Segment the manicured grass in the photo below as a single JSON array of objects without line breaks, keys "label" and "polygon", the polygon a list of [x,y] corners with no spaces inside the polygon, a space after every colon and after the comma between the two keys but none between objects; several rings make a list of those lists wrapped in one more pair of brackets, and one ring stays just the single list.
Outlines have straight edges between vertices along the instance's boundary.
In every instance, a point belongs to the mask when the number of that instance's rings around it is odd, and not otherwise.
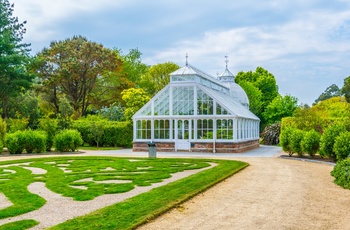
[{"label": "manicured grass", "polygon": [[2,225],[1,227],[0,225],[0,230],[23,230],[31,228],[38,224],[38,222],[34,220],[20,220],[22,221],[18,221]]},{"label": "manicured grass", "polygon": [[[171,174],[182,171],[207,167],[212,163],[216,162],[217,166],[188,177],[139,195],[117,204],[99,210],[83,217],[74,219],[53,227],[53,229],[89,229],[93,228],[104,229],[131,229],[160,214],[224,179],[247,166],[247,163],[234,161],[198,159],[122,158],[110,157],[71,157],[60,157],[29,159],[5,162],[0,162],[0,191],[14,204],[10,207],[0,210],[0,219],[18,215],[37,209],[44,205],[45,200],[37,195],[29,193],[27,186],[34,182],[44,182],[49,189],[56,193],[71,197],[75,200],[90,200],[103,194],[120,193],[130,191],[136,186],[148,186],[171,177]],[[25,167],[34,167],[46,170],[46,174],[33,174]],[[98,183],[107,180],[121,180],[125,183]],[[88,189],[78,189],[82,186]]]}]

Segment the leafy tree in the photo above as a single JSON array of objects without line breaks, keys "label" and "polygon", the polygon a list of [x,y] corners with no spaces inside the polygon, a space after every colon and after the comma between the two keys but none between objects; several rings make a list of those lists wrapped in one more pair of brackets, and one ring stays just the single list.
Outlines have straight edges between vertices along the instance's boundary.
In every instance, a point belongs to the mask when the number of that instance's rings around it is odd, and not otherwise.
[{"label": "leafy tree", "polygon": [[124,90],[122,93],[122,98],[126,103],[126,107],[124,115],[127,120],[130,120],[135,113],[144,105],[150,100],[150,98],[144,90],[139,88],[138,89],[134,88],[129,88],[131,89]]},{"label": "leafy tree", "polygon": [[345,98],[348,103],[350,103],[350,76],[344,79],[344,84],[341,90],[341,93],[344,94]]},{"label": "leafy tree", "polygon": [[27,91],[26,93],[22,94],[18,97],[17,97],[13,106],[12,106],[15,110],[18,113],[16,114],[22,116],[20,117],[28,118],[28,128],[35,129],[37,129],[39,124],[39,120],[42,116],[42,113],[39,107],[39,99],[35,96],[33,91]]},{"label": "leafy tree", "polygon": [[288,95],[287,95],[283,97],[279,94],[266,108],[263,114],[264,117],[268,124],[271,124],[277,121],[282,121],[280,120],[284,117],[292,116],[297,107],[297,105],[298,99],[292,96]]},{"label": "leafy tree", "polygon": [[165,62],[167,63],[163,63],[155,65],[149,68],[147,72],[141,78],[139,85],[142,88],[147,92],[150,97],[152,97],[159,91],[167,85],[170,81],[170,74],[180,68],[178,65],[172,62]]},{"label": "leafy tree", "polygon": [[132,82],[137,84],[141,79],[142,75],[146,74],[147,71],[149,67],[146,64],[142,63],[142,59],[141,58],[142,53],[137,49],[131,49],[128,54],[124,55],[120,55],[120,57],[123,62],[123,74],[125,74],[127,79]]},{"label": "leafy tree", "polygon": [[24,90],[28,89],[31,85],[33,75],[29,74],[27,67],[30,62],[29,49],[30,44],[22,43],[23,37],[26,31],[24,27],[27,21],[21,22],[23,23],[18,22],[18,18],[13,16],[14,6],[10,4],[8,0],[0,0],[0,97],[2,105],[2,118],[8,117],[7,113],[9,101],[9,99],[17,96]]},{"label": "leafy tree", "polygon": [[42,85],[42,91],[49,95],[47,97],[57,110],[59,109],[58,100],[60,94],[65,94],[74,108],[75,116],[78,117],[85,114],[89,106],[92,102],[91,100],[92,92],[98,83],[103,84],[106,79],[117,81],[117,74],[121,69],[122,62],[118,59],[115,51],[108,49],[97,43],[89,41],[85,38],[81,36],[74,36],[73,38],[62,41],[55,41],[51,43],[49,48],[45,48],[42,52],[37,55],[38,63],[36,67],[37,73],[40,78]]},{"label": "leafy tree", "polygon": [[342,93],[338,86],[335,84],[330,85],[332,86],[327,87],[325,91],[315,100],[314,104],[317,104],[318,102],[326,100],[330,98],[335,97],[341,96]]},{"label": "leafy tree", "polygon": [[249,71],[245,73],[246,72],[239,72],[235,78],[236,84],[237,82],[240,86],[242,81],[245,81],[250,82],[261,91],[262,95],[262,104],[263,110],[278,94],[278,87],[274,76],[262,67],[257,67],[255,71],[256,72]]},{"label": "leafy tree", "polygon": [[261,114],[262,108],[262,93],[257,87],[253,85],[253,83],[246,81],[242,81],[239,85],[243,88],[247,95],[249,100],[249,108],[255,115]]},{"label": "leafy tree", "polygon": [[124,113],[125,108],[120,105],[121,104],[117,105],[115,103],[108,107],[104,107],[101,109],[97,111],[97,114],[102,116],[102,117],[106,118],[111,121],[121,121],[125,120]]}]

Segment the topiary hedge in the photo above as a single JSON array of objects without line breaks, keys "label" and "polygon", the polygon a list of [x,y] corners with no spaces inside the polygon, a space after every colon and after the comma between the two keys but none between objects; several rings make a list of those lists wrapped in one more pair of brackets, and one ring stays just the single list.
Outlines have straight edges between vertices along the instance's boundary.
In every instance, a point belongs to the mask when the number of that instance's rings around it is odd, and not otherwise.
[{"label": "topiary hedge", "polygon": [[77,148],[77,147],[82,145],[83,143],[83,141],[80,132],[76,130],[72,129],[66,129],[57,134],[54,139],[54,145],[56,150],[60,152],[74,152]]},{"label": "topiary hedge", "polygon": [[314,130],[309,130],[311,131],[306,132],[300,144],[301,144],[302,151],[309,154],[312,157],[314,157],[317,152],[318,152],[320,144],[320,140],[321,136],[318,132]]},{"label": "topiary hedge", "polygon": [[293,130],[290,136],[290,144],[293,152],[297,153],[298,155],[299,156],[303,156],[303,151],[301,146],[301,142],[303,139],[304,135],[304,131],[297,129],[293,129]]},{"label": "topiary hedge", "polygon": [[331,173],[331,175],[335,178],[334,182],[338,185],[344,188],[349,189],[350,189],[350,158],[347,158],[347,159],[339,161],[338,162],[335,166]]},{"label": "topiary hedge", "polygon": [[293,154],[293,150],[292,148],[290,139],[294,129],[289,127],[285,127],[281,132],[280,137],[280,143],[284,152],[287,152],[291,157]]},{"label": "topiary hedge", "polygon": [[332,125],[325,129],[325,130],[320,140],[320,155],[322,156],[326,156],[331,158],[334,160],[336,160],[336,153],[334,152],[334,148],[335,140],[340,134],[346,131],[346,130],[345,126],[341,125]]},{"label": "topiary hedge", "polygon": [[337,161],[342,160],[348,158],[350,155],[350,132],[342,132],[337,138],[336,136],[335,142],[333,148],[333,150],[336,156]]},{"label": "topiary hedge", "polygon": [[7,147],[10,154],[21,154],[25,149],[27,153],[31,153],[35,152],[38,153],[45,152],[46,146],[46,133],[42,131],[25,130],[23,131],[17,131],[13,133],[7,134],[5,140],[5,146]]},{"label": "topiary hedge", "polygon": [[[83,141],[91,146],[97,146],[97,142],[99,146],[122,147],[131,147],[133,139],[133,128],[131,122],[123,122],[109,121],[96,116],[95,117],[91,116],[91,117],[84,119],[80,119],[72,123],[72,128],[78,130],[81,134]],[[98,128],[100,132],[96,132],[96,128]]]}]

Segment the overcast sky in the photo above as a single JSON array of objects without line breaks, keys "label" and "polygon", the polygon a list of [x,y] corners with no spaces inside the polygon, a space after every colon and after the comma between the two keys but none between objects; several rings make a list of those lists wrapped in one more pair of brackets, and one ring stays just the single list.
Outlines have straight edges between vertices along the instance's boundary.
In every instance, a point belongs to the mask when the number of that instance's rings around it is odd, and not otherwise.
[{"label": "overcast sky", "polygon": [[188,52],[190,64],[214,76],[225,69],[225,55],[229,55],[229,69],[235,74],[240,71],[254,70],[260,65],[275,76],[281,95],[289,94],[298,98],[300,103],[312,104],[325,89],[332,84],[342,87],[344,78],[350,76],[350,0],[248,0],[240,1],[218,0],[214,1],[204,0],[121,0],[9,0],[15,4],[15,15],[22,21],[27,20],[25,42],[30,42],[33,54],[49,46],[51,41],[68,39],[75,35],[80,35],[110,48],[119,48],[125,53],[134,48],[138,48],[143,54],[142,58],[145,63],[151,65],[171,61],[183,66],[185,62],[185,56]]}]

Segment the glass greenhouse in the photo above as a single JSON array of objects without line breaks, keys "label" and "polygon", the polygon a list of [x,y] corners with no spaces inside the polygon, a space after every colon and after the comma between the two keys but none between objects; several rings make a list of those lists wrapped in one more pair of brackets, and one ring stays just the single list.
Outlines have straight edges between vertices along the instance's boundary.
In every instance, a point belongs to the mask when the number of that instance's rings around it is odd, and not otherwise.
[{"label": "glass greenhouse", "polygon": [[187,65],[170,74],[170,83],[160,91],[144,106],[133,116],[134,130],[134,134],[133,151],[147,151],[149,142],[155,142],[158,151],[184,151],[207,152],[242,152],[254,148],[259,147],[259,118],[249,110],[249,101],[245,92],[239,85],[234,82],[234,75],[226,68],[223,73],[219,75],[217,79],[186,63]]}]

